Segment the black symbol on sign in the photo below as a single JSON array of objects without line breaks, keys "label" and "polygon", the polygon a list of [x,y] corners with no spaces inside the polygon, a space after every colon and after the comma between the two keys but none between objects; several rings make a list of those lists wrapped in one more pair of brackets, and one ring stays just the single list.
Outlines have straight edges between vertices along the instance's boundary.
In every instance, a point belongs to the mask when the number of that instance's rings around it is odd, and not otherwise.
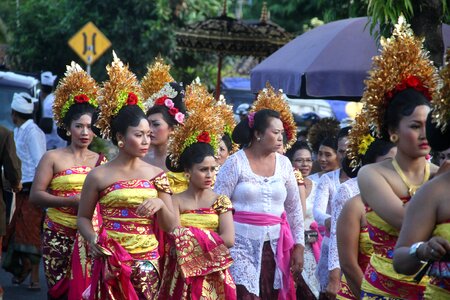
[{"label": "black symbol on sign", "polygon": [[88,45],[88,38],[85,32],[83,32],[83,38],[84,44],[83,55],[86,54],[87,51],[92,51],[93,55],[96,55],[95,45],[96,33],[93,33],[92,36],[92,44],[90,45]]}]

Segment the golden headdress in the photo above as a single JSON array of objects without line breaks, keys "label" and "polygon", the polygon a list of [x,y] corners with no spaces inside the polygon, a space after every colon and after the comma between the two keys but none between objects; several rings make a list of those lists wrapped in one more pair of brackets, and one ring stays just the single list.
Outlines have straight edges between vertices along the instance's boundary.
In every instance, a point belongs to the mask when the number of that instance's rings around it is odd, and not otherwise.
[{"label": "golden headdress", "polygon": [[313,151],[317,153],[321,144],[324,139],[328,137],[337,138],[340,129],[339,125],[340,125],[339,121],[335,118],[327,117],[328,118],[323,118],[319,120],[316,124],[312,125],[308,131],[307,139],[312,148]]},{"label": "golden headdress", "polygon": [[249,113],[249,117],[251,118],[251,114],[264,109],[268,109],[276,111],[280,113],[280,118],[283,124],[283,125],[287,139],[287,143],[285,147],[287,151],[295,142],[297,138],[297,127],[294,121],[292,113],[288,104],[285,100],[282,91],[275,91],[273,87],[267,82],[266,87],[258,92],[257,99],[254,103]]},{"label": "golden headdress", "polygon": [[356,116],[356,117],[348,136],[347,151],[347,156],[350,160],[350,167],[355,168],[361,166],[362,162],[362,158],[366,153],[369,147],[375,140],[371,131],[371,127],[365,114],[361,113]]},{"label": "golden headdress", "polygon": [[77,103],[87,103],[96,108],[98,107],[97,98],[98,86],[94,79],[85,72],[79,65],[72,61],[70,67],[68,64],[64,79],[59,82],[55,92],[55,99],[53,105],[53,115],[57,125],[61,128],[65,128],[64,118],[71,106]]},{"label": "golden headdress", "polygon": [[232,133],[234,129],[236,126],[236,122],[234,116],[233,107],[230,105],[226,104],[226,100],[222,95],[217,102],[215,107],[216,113],[224,122],[224,134],[227,134],[232,142],[232,149],[230,149],[229,153],[232,154],[239,150],[239,144],[235,143],[232,138]]},{"label": "golden headdress", "polygon": [[[188,116],[183,126],[177,126],[174,131],[169,140],[168,153],[172,165],[175,169],[179,167],[179,160],[181,155],[186,148],[198,142],[209,143],[212,147],[216,155],[218,154],[219,145],[221,138],[224,133],[224,120],[216,116],[215,108],[212,106],[208,106],[193,110],[188,112]],[[186,95],[186,99],[190,101],[201,101],[201,94],[190,93],[189,95]]]},{"label": "golden headdress", "polygon": [[[167,83],[174,82],[174,78],[169,73],[171,66],[167,64],[165,64],[163,59],[161,56],[157,56],[151,65],[147,66],[147,71],[146,75],[142,78],[141,82],[143,98],[147,109],[152,105],[153,101],[159,97],[155,98],[155,94],[159,92],[165,87]],[[172,98],[175,96],[166,95],[170,97],[168,98]],[[168,90],[166,94],[171,93]]]},{"label": "golden headdress", "polygon": [[437,77],[436,70],[432,63],[428,58],[428,54],[423,48],[423,39],[415,36],[403,16],[400,16],[398,22],[395,26],[392,36],[389,39],[381,38],[381,43],[382,47],[381,54],[373,58],[373,65],[369,79],[365,81],[366,88],[361,101],[363,102],[363,111],[367,116],[369,124],[373,124],[374,128],[374,132],[377,137],[381,138],[383,134],[384,116],[389,102],[395,95],[395,94],[408,88],[413,88],[419,91],[426,97],[431,100],[435,95],[437,87]]},{"label": "golden headdress", "polygon": [[432,100],[433,108],[432,114],[433,120],[442,131],[447,130],[448,123],[450,118],[450,47],[446,53],[446,64],[440,73],[442,81],[442,86],[438,95]]},{"label": "golden headdress", "polygon": [[100,90],[99,102],[100,112],[99,117],[96,123],[96,127],[100,129],[103,138],[110,139],[111,137],[110,127],[112,119],[117,115],[121,108],[127,105],[137,105],[144,111],[144,107],[142,101],[142,91],[136,76],[122,62],[113,51],[113,62],[106,67],[109,77],[109,81],[104,82],[103,86]]}]

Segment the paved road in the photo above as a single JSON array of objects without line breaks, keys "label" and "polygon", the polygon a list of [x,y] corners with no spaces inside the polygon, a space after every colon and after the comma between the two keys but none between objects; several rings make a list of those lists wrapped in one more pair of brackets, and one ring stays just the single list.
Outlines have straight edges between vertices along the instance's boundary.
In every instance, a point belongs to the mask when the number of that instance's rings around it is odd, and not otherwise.
[{"label": "paved road", "polygon": [[12,274],[8,273],[2,269],[0,269],[0,285],[4,288],[4,293],[3,300],[47,300],[47,287],[45,282],[45,278],[43,270],[42,261],[41,264],[40,271],[40,275],[41,291],[30,291],[26,289],[29,283],[29,278],[25,280],[23,284],[19,286],[13,286],[11,282]]}]

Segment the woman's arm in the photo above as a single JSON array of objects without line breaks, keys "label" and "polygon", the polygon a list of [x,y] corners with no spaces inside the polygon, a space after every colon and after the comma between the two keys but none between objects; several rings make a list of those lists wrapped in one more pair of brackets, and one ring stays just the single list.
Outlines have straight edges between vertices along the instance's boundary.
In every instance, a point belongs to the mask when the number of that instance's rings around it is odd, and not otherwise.
[{"label": "woman's arm", "polygon": [[[394,253],[394,268],[397,272],[408,275],[414,274],[424,265],[420,261],[437,260],[450,251],[450,243],[444,239],[437,237],[430,238],[437,222],[436,216],[438,215],[440,201],[447,201],[449,198],[447,189],[450,178],[450,174],[437,177],[423,186],[415,195],[411,200],[408,206],[402,229],[401,229]],[[409,255],[410,246],[418,242],[424,242],[417,250],[416,255]]]},{"label": "woman's arm", "polygon": [[215,184],[214,185],[214,191],[216,194],[228,196],[231,200],[235,188],[238,182],[239,174],[239,165],[238,167],[239,162],[237,158],[237,153],[229,157],[221,167],[217,175]]},{"label": "woman's arm", "polygon": [[306,189],[304,183],[303,185],[299,185],[299,193],[302,209],[303,215],[303,219],[307,218],[306,217],[306,213],[307,209],[306,204]]},{"label": "woman's arm", "polygon": [[38,165],[36,172],[39,176],[35,176],[31,190],[30,195],[30,202],[41,207],[77,207],[79,202],[80,196],[76,195],[68,197],[61,197],[52,195],[47,191],[54,174],[54,162],[57,155],[51,151],[44,154]]},{"label": "woman's arm", "polygon": [[320,177],[316,190],[314,202],[313,207],[313,215],[316,222],[320,225],[324,226],[328,225],[327,228],[329,231],[331,223],[331,216],[326,212],[330,195],[330,190],[329,186],[331,183],[329,178],[327,174],[325,174]]},{"label": "woman's arm", "polygon": [[102,252],[97,245],[98,238],[93,228],[92,221],[92,217],[96,207],[98,199],[99,188],[98,183],[100,179],[100,176],[97,176],[96,170],[92,170],[87,176],[83,186],[79,205],[78,210],[78,214],[77,223],[78,229],[83,238],[89,242],[90,248],[91,253],[95,256],[103,256]]},{"label": "woman's arm", "polygon": [[166,232],[172,231],[175,227],[179,225],[179,212],[174,210],[171,197],[169,194],[159,191],[158,192],[158,196],[162,201],[164,205],[157,211],[157,215],[158,223],[162,230]]},{"label": "woman's arm", "polygon": [[231,210],[226,212],[219,215],[219,234],[222,239],[226,247],[230,248],[234,246],[235,236],[234,224],[233,219],[232,212]]},{"label": "woman's arm", "polygon": [[359,247],[359,242],[361,218],[364,216],[364,211],[361,211],[361,207],[363,210],[362,201],[359,206],[360,196],[355,196],[346,203],[343,207],[339,217],[338,217],[336,229],[338,253],[339,255],[340,266],[344,274],[348,284],[353,294],[359,297],[361,290],[361,285],[364,274],[358,263]]},{"label": "woman's arm", "polygon": [[393,227],[399,230],[401,229],[405,212],[405,208],[402,202],[394,192],[391,186],[388,182],[387,179],[382,176],[377,168],[381,168],[380,164],[371,164],[362,167],[358,173],[358,182],[362,199],[376,214]]}]

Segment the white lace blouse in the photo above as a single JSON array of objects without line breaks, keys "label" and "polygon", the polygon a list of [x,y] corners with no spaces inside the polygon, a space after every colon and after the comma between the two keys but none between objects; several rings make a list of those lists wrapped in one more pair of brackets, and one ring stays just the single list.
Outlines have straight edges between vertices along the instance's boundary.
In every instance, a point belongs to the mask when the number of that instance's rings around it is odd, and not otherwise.
[{"label": "white lace blouse", "polygon": [[339,179],[340,173],[340,169],[323,174],[320,178],[316,190],[315,198],[314,202],[313,211],[314,218],[318,224],[324,226],[326,219],[331,218],[331,210],[330,203],[337,190],[340,185],[340,181]]},{"label": "white lace blouse", "polygon": [[337,220],[340,214],[345,203],[351,198],[359,194],[359,187],[357,183],[357,178],[352,178],[341,184],[334,198],[331,203],[331,209],[332,213],[331,220],[331,228],[329,248],[328,270],[332,270],[340,267],[339,260],[337,244],[336,231]]},{"label": "white lace blouse", "polygon": [[[290,226],[293,238],[295,243],[304,245],[304,223],[297,182],[290,162],[287,157],[276,154],[276,165],[274,175],[269,177],[259,176],[252,171],[245,152],[241,150],[228,158],[219,171],[214,188],[216,193],[226,195],[232,200],[234,211],[241,211],[270,214],[280,216],[286,210],[287,219]],[[235,244],[231,251],[234,262],[230,270],[236,284],[244,285],[249,292],[259,296],[259,284],[263,245],[266,240],[270,241],[272,250],[275,254],[281,225],[259,226],[234,222],[235,228]],[[281,289],[281,272],[277,269],[275,275],[274,289]]]}]

